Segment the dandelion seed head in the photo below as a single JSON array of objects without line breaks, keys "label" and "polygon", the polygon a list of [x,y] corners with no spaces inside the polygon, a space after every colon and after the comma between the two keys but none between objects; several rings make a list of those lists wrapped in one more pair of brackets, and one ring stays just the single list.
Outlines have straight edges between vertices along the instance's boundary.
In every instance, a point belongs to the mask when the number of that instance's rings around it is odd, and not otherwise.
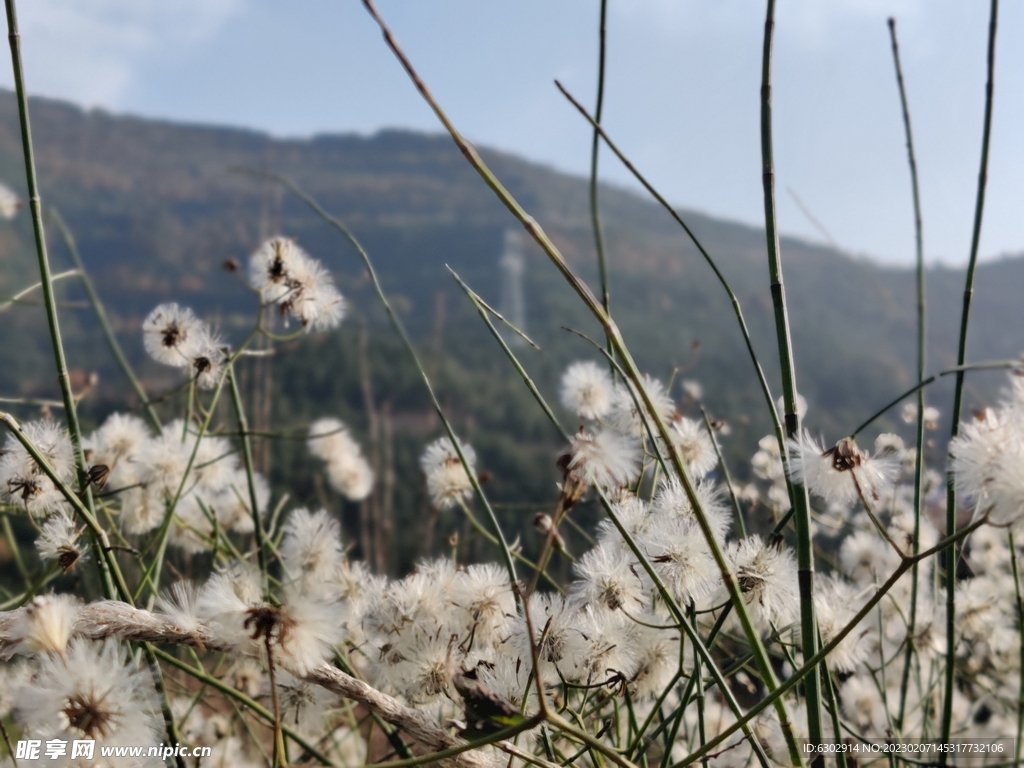
[{"label": "dandelion seed head", "polygon": [[176,303],[165,303],[155,307],[145,319],[142,326],[144,346],[148,354],[157,362],[174,367],[182,368],[190,365],[205,340],[209,338],[209,332],[204,323],[189,308],[180,306]]},{"label": "dandelion seed head", "polygon": [[751,610],[753,620],[764,631],[770,631],[773,624],[780,629],[794,621],[799,611],[796,565],[792,552],[780,542],[766,542],[756,534],[730,544],[725,551],[737,580],[737,584]]},{"label": "dandelion seed head", "polygon": [[570,458],[567,465],[569,470],[588,484],[605,489],[613,489],[629,484],[637,478],[640,471],[641,449],[640,444],[635,439],[608,429],[589,431],[582,429],[573,436],[570,448]]},{"label": "dandelion seed head", "polygon": [[643,581],[635,567],[635,559],[624,548],[599,545],[584,554],[573,570],[577,578],[572,587],[572,596],[582,604],[592,604],[613,611],[623,608],[629,613],[639,614],[646,606]]},{"label": "dandelion seed head", "polygon": [[318,585],[326,585],[331,577],[340,567],[343,556],[339,522],[323,509],[313,513],[304,507],[292,511],[285,526],[284,535],[281,545],[281,553],[285,569],[295,582],[314,588]]},{"label": "dandelion seed head", "polygon": [[696,479],[703,477],[717,465],[717,455],[713,444],[703,424],[685,417],[679,417],[672,420],[670,424],[670,432],[673,444],[679,452],[682,459],[691,475]]},{"label": "dandelion seed head", "polygon": [[562,377],[560,394],[562,404],[569,410],[583,418],[595,420],[604,417],[611,409],[614,390],[608,370],[591,361],[575,362],[567,368]]},{"label": "dandelion seed head", "polygon": [[[471,478],[462,464],[449,437],[445,436],[428,445],[420,459],[420,465],[426,477],[428,491],[434,505],[441,509],[453,506],[461,499],[466,500],[472,495],[473,489]],[[460,442],[460,446],[470,472],[475,472],[476,454],[472,447]]]},{"label": "dandelion seed head", "polygon": [[36,547],[42,559],[56,561],[65,574],[77,565],[88,550],[88,545],[81,541],[78,529],[66,511],[62,509],[50,515],[43,524],[40,535],[36,542]]}]

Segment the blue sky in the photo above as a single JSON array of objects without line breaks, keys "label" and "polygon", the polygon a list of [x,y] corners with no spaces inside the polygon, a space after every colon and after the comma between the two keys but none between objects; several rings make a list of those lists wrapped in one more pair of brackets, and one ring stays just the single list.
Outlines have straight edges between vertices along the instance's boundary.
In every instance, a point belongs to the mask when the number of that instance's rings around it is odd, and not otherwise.
[{"label": "blue sky", "polygon": [[[962,264],[968,255],[982,126],[988,3],[978,0],[778,0],[776,41],[775,132],[780,227],[785,232],[823,240],[789,193],[791,189],[844,249],[893,264],[913,260],[911,197],[901,121],[885,18],[897,16],[918,149],[928,260]],[[439,126],[398,67],[358,0],[23,0],[19,9],[29,91],[109,110],[186,121],[252,127],[284,137],[402,127],[436,131]],[[610,0],[606,126],[612,135],[673,203],[756,224],[762,217],[758,133],[758,99],[763,3],[750,0]],[[379,0],[379,8],[443,105],[470,139],[575,173],[587,171],[589,129],[552,86],[556,77],[588,104],[594,100],[598,0]],[[1000,19],[992,157],[981,251],[984,258],[1024,249],[1024,3],[1003,3]],[[607,153],[602,160],[603,179],[632,187],[627,173]],[[9,63],[0,68],[0,83],[11,84]]]}]

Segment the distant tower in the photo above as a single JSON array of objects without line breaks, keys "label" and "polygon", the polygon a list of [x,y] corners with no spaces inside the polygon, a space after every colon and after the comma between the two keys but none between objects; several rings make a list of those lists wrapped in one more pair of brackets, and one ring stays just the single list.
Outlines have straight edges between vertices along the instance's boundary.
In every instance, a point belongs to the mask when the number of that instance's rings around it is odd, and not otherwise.
[{"label": "distant tower", "polygon": [[[523,239],[521,234],[514,230],[506,230],[504,234],[504,249],[499,261],[501,296],[499,310],[504,317],[522,332],[526,334],[526,317],[523,284],[525,265],[525,257],[523,251]],[[526,343],[516,334],[510,332],[503,335],[510,345],[518,346]]]}]

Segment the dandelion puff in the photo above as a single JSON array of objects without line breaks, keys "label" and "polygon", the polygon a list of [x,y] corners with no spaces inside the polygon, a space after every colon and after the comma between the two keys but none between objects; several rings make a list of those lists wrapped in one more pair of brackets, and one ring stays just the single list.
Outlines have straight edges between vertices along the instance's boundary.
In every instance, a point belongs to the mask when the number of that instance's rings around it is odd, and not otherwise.
[{"label": "dandelion puff", "polygon": [[[316,596],[290,591],[280,609],[274,649],[280,654],[274,660],[299,676],[303,676],[330,657],[335,647],[343,638],[338,614],[330,603]],[[255,613],[251,609],[250,618]]]},{"label": "dandelion puff", "polygon": [[0,183],[0,218],[7,220],[12,220],[20,209],[22,202],[18,195],[9,187],[5,184]]},{"label": "dandelion puff", "polygon": [[[696,522],[696,513],[682,484],[678,478],[673,477],[661,483],[651,504],[652,513],[657,517],[669,519],[682,518]],[[718,488],[711,482],[698,482],[694,488],[696,497],[709,525],[719,540],[724,540],[731,523],[731,519]]]},{"label": "dandelion puff", "polygon": [[[42,517],[61,508],[65,497],[23,445],[12,435],[8,435],[4,449],[0,453],[0,492],[14,505],[23,508],[32,516]],[[45,419],[26,423],[21,426],[23,434],[50,466],[61,481],[70,485],[74,475],[74,454],[70,438],[65,429],[52,420]]]},{"label": "dandelion puff", "polygon": [[176,303],[165,303],[155,307],[145,319],[142,326],[144,346],[148,354],[157,362],[174,367],[186,367],[191,363],[205,338],[209,335],[205,325],[189,308],[180,306]]},{"label": "dandelion puff", "polygon": [[670,435],[674,446],[678,451],[690,474],[696,478],[702,478],[717,465],[717,455],[713,444],[703,424],[685,417],[673,418],[670,424]]},{"label": "dandelion puff", "polygon": [[158,608],[173,621],[182,632],[191,633],[197,632],[201,625],[199,610],[200,591],[191,581],[183,580],[175,583],[158,598],[157,603]]},{"label": "dandelion puff", "polygon": [[569,410],[585,419],[601,419],[611,410],[614,390],[612,381],[608,371],[591,361],[575,362],[567,368],[562,377],[560,395],[562,404]]},{"label": "dandelion puff", "polygon": [[285,527],[285,534],[281,546],[281,554],[286,570],[294,580],[303,584],[316,585],[326,584],[330,578],[339,568],[343,558],[339,523],[325,509],[311,514],[307,508],[299,508],[292,512]]},{"label": "dandelion puff", "polygon": [[[612,503],[612,509],[624,529],[634,538],[646,531],[652,521],[652,517],[648,503],[632,493],[628,493]],[[611,519],[606,518],[598,523],[598,541],[600,545],[607,547],[627,547],[619,529]]]},{"label": "dandelion puff", "polygon": [[595,604],[612,611],[622,608],[632,615],[641,612],[646,604],[643,581],[634,569],[635,559],[623,548],[609,548],[599,544],[585,554],[573,568],[577,578],[572,587],[572,596],[583,604]]},{"label": "dandelion puff", "polygon": [[68,573],[78,563],[88,550],[88,545],[80,540],[80,532],[68,514],[65,510],[59,510],[48,517],[44,523],[39,537],[36,542],[36,547],[42,559],[56,561],[64,573]]},{"label": "dandelion puff", "polygon": [[116,489],[136,482],[136,466],[139,454],[150,437],[150,432],[144,421],[139,417],[128,414],[114,413],[109,416],[97,430],[83,440],[83,446],[90,464],[102,464],[108,467],[110,474],[107,481]]},{"label": "dandelion puff", "polygon": [[780,629],[795,620],[799,604],[796,567],[792,552],[782,544],[781,540],[766,543],[756,534],[728,545],[726,552],[745,602],[751,609],[752,618],[764,630],[769,630],[773,624]]},{"label": "dandelion puff", "polygon": [[974,501],[980,513],[986,513],[992,523],[1003,525],[1014,523],[1024,514],[1024,469],[1021,465],[1024,460],[1024,414],[1019,406],[1011,401],[998,409],[986,409],[979,418],[963,425],[959,435],[951,441],[949,451],[951,459],[950,466],[957,489]]},{"label": "dandelion puff", "polygon": [[250,257],[249,268],[250,281],[254,288],[264,293],[264,298],[271,303],[276,302],[288,293],[287,283],[291,276],[300,270],[303,261],[308,258],[303,250],[291,239],[278,236],[265,241],[255,253]]},{"label": "dandelion puff", "polygon": [[282,303],[282,308],[286,307],[307,332],[329,330],[337,327],[344,318],[347,307],[345,300],[334,285],[330,273],[317,262],[313,260],[309,260],[301,277],[297,278],[292,297]]},{"label": "dandelion puff", "polygon": [[789,469],[791,479],[801,484],[830,504],[850,504],[858,499],[858,485],[866,498],[877,500],[888,494],[899,473],[900,463],[890,455],[867,455],[850,438],[845,438],[827,451],[805,431],[799,438],[791,438],[788,442],[791,455]]},{"label": "dandelion puff", "polygon": [[334,489],[350,500],[359,501],[367,497],[373,489],[374,473],[364,456],[361,448],[340,420],[328,417],[317,420],[311,425],[307,445],[313,455],[325,461],[328,480]]},{"label": "dandelion puff", "polygon": [[[819,630],[824,644],[829,644],[850,622],[855,616],[859,606],[854,590],[845,582],[832,575],[818,577],[815,582],[814,605]],[[830,666],[838,672],[852,672],[858,664],[866,659],[868,654],[870,629],[854,627],[829,654],[828,659]]]},{"label": "dandelion puff", "polygon": [[276,676],[277,692],[282,722],[287,723],[311,740],[321,735],[327,723],[327,712],[337,700],[337,696],[331,693],[321,686],[304,680],[282,669]]},{"label": "dandelion puff", "polygon": [[660,578],[676,599],[682,603],[700,599],[711,593],[718,583],[720,572],[711,554],[704,536],[694,520],[684,517],[659,519],[638,541],[645,550]]},{"label": "dandelion puff", "polygon": [[224,368],[230,356],[230,348],[216,335],[204,327],[195,346],[195,350],[189,359],[189,368],[197,386],[201,389],[212,389],[216,387],[224,374]]},{"label": "dandelion puff", "polygon": [[77,597],[67,594],[36,596],[18,613],[8,633],[8,643],[14,647],[12,653],[43,654],[64,654],[79,614],[81,604]]},{"label": "dandelion puff", "polygon": [[640,470],[641,450],[639,443],[634,439],[608,429],[589,432],[582,428],[572,439],[568,469],[589,484],[605,489],[612,489],[629,484],[637,478]]},{"label": "dandelion puff", "polygon": [[[678,670],[680,663],[680,637],[677,633],[645,626],[635,623],[630,629],[631,643],[635,658],[635,668],[629,682],[634,697],[641,699],[651,699],[660,695]],[[663,621],[653,616],[646,615],[641,619]]]},{"label": "dandelion puff", "polygon": [[[65,656],[52,655],[43,659],[34,678],[19,693],[17,714],[27,733],[47,738],[94,739],[98,753],[102,747],[158,744],[158,704],[149,673],[135,664],[122,646],[112,639],[99,643],[76,638],[69,643]],[[145,764],[161,764],[158,759]]]},{"label": "dandelion puff", "polygon": [[466,641],[471,636],[473,648],[494,648],[504,639],[504,631],[515,612],[515,599],[510,586],[507,571],[494,564],[474,564],[457,573],[451,584],[451,603],[458,608],[456,621],[462,626],[467,637],[463,640],[466,648],[471,647]]},{"label": "dandelion puff", "polygon": [[[608,416],[610,422],[618,431],[638,437],[644,432],[642,414],[638,408],[638,402],[646,413],[647,409],[644,398],[638,394],[630,381],[616,386]],[[675,410],[675,404],[669,396],[665,387],[660,381],[645,374],[641,378],[643,386],[658,416],[664,421],[668,421]]]},{"label": "dandelion puff", "polygon": [[[435,507],[442,509],[453,506],[461,499],[468,499],[473,491],[471,479],[459,458],[450,438],[445,436],[428,445],[420,459],[420,465],[426,477],[428,491]],[[475,472],[476,454],[472,447],[460,442],[460,446],[470,472]]]},{"label": "dandelion puff", "polygon": [[214,574],[201,589],[197,603],[197,615],[208,625],[215,640],[225,645],[242,645],[248,636],[245,624],[249,610],[262,604],[262,592],[259,573],[247,566],[237,565],[227,570]]},{"label": "dandelion puff", "polygon": [[610,682],[615,679],[628,680],[635,670],[635,657],[627,623],[629,619],[620,611],[612,612],[589,605],[574,614],[571,624],[571,630],[567,635],[566,659],[570,662],[566,677],[572,681],[591,683]]}]

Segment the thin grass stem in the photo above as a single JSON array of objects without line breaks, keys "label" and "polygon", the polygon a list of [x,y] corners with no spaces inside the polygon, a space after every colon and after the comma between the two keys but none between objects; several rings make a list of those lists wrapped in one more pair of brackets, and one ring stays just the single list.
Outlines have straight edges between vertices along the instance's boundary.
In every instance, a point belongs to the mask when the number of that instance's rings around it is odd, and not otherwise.
[{"label": "thin grass stem", "polygon": [[[995,53],[998,13],[998,0],[991,0],[987,57],[987,80],[981,155],[970,253],[966,274],[958,346],[957,365],[961,366],[965,364],[968,327],[984,209],[992,118],[994,90]],[[946,653],[945,684],[939,740],[949,740],[952,726],[955,673],[954,665],[956,648],[955,638],[956,624],[955,600],[957,551],[955,544],[951,544],[945,554],[946,610]],[[954,476],[950,473],[947,482],[946,534],[955,533],[957,522],[957,499]],[[957,438],[962,406],[964,372],[957,372],[951,416],[951,438]],[[946,765],[949,756],[944,753],[940,755],[940,765]]]}]

